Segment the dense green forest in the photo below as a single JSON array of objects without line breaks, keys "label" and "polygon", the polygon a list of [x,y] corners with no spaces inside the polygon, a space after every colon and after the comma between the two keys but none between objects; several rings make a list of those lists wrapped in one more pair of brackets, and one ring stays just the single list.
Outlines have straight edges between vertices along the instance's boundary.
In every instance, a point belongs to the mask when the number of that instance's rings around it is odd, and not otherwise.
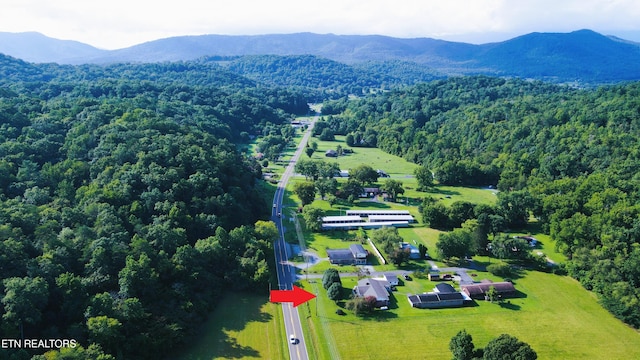
[{"label": "dense green forest", "polygon": [[[260,85],[211,64],[189,63],[89,66],[32,65],[0,55],[0,265],[0,339],[75,339],[81,346],[72,350],[78,358],[103,358],[149,359],[165,357],[175,346],[185,342],[228,289],[267,292],[272,260],[272,240],[278,234],[274,224],[260,220],[268,217],[268,208],[256,187],[262,168],[235,145],[257,135],[276,136],[286,144],[291,136],[288,125],[294,113],[308,113],[306,98],[298,92]],[[0,358],[27,359],[34,355],[24,350],[0,350]]]},{"label": "dense green forest", "polygon": [[526,227],[530,213],[557,242],[557,246],[569,259],[563,267],[587,288],[595,292],[603,305],[616,316],[635,327],[640,328],[640,152],[640,82],[585,90],[523,80],[482,77],[464,77],[436,81],[353,101],[341,100],[328,102],[324,109],[334,114],[327,119],[327,125],[337,134],[343,134],[353,146],[374,146],[420,164],[434,172],[436,180],[445,185],[498,186],[499,204],[512,214],[521,214],[505,222],[511,229]]},{"label": "dense green forest", "polygon": [[425,65],[397,60],[378,62],[368,61],[348,65],[344,63],[309,55],[287,56],[265,55],[255,55],[253,56],[221,57],[205,57],[201,61],[205,63],[214,63],[236,74],[242,75],[261,83],[297,88],[305,92],[313,102],[320,102],[324,99],[331,98],[337,98],[353,94],[368,94],[372,92],[409,85],[446,77]]}]

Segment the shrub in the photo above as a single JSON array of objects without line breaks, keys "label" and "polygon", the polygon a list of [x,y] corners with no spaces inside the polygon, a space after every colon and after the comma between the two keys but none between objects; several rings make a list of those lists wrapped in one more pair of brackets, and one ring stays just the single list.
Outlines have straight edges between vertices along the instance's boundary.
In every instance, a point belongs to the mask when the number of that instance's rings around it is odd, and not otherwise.
[{"label": "shrub", "polygon": [[507,264],[503,263],[497,263],[489,265],[488,265],[486,269],[491,273],[494,275],[502,277],[508,277],[513,275],[513,272],[511,266]]}]

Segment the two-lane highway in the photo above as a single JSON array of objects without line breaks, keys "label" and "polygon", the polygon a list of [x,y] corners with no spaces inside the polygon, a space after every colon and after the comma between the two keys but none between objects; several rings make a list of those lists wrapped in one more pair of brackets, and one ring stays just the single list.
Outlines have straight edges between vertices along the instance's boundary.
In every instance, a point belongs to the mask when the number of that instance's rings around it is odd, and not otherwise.
[{"label": "two-lane highway", "polygon": [[[295,153],[291,159],[282,176],[274,196],[272,218],[276,224],[280,235],[278,241],[274,244],[274,248],[279,290],[291,290],[296,279],[295,268],[288,264],[288,251],[289,247],[284,238],[284,228],[282,224],[282,217],[287,216],[283,212],[282,203],[284,194],[288,180],[293,175],[295,165],[304,150],[307,143],[310,137],[313,126],[318,118],[317,115],[309,126]],[[287,335],[287,340],[291,359],[299,359],[304,360],[308,359],[308,354],[306,344],[302,330],[298,309],[293,307],[292,303],[282,303],[282,307]],[[295,338],[292,342],[290,337]]]}]

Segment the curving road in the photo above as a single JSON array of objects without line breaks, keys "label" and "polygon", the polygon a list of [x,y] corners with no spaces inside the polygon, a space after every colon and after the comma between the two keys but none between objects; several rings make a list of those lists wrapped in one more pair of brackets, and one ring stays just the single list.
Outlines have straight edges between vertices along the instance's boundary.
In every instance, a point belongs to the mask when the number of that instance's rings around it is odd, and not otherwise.
[{"label": "curving road", "polygon": [[[288,263],[288,257],[289,246],[284,239],[284,229],[281,214],[283,210],[282,205],[283,198],[286,186],[289,179],[293,174],[295,165],[304,150],[307,143],[311,135],[311,131],[319,115],[316,116],[309,126],[294,155],[291,159],[282,176],[274,196],[272,215],[272,219],[276,224],[280,235],[278,240],[274,243],[274,248],[279,290],[291,290],[292,286],[296,279],[295,268]],[[309,358],[300,320],[298,309],[293,307],[292,303],[282,303],[282,307],[287,337],[287,342],[291,359],[299,360],[297,359],[305,360]],[[296,342],[292,343],[289,338],[291,336],[296,337]]]}]

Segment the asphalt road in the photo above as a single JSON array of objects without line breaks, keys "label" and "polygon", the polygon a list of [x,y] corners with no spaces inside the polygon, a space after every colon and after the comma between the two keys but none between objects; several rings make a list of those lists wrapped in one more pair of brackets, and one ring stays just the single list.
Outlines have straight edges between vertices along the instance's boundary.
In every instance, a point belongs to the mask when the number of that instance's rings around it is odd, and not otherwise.
[{"label": "asphalt road", "polygon": [[[294,173],[294,166],[303,152],[310,137],[313,126],[318,118],[317,116],[308,128],[299,146],[284,172],[279,183],[274,197],[272,213],[272,219],[276,224],[280,235],[278,240],[274,245],[274,249],[278,281],[278,286],[280,290],[291,290],[296,279],[295,268],[287,263],[289,247],[284,240],[284,228],[282,224],[282,215],[283,211],[282,204],[283,197],[286,186],[289,179]],[[300,320],[298,309],[293,307],[292,303],[282,303],[282,308],[283,312],[287,338],[282,340],[287,342],[291,359],[299,360],[305,360],[309,358]],[[295,337],[295,343],[292,343],[289,338],[291,336]]]}]

